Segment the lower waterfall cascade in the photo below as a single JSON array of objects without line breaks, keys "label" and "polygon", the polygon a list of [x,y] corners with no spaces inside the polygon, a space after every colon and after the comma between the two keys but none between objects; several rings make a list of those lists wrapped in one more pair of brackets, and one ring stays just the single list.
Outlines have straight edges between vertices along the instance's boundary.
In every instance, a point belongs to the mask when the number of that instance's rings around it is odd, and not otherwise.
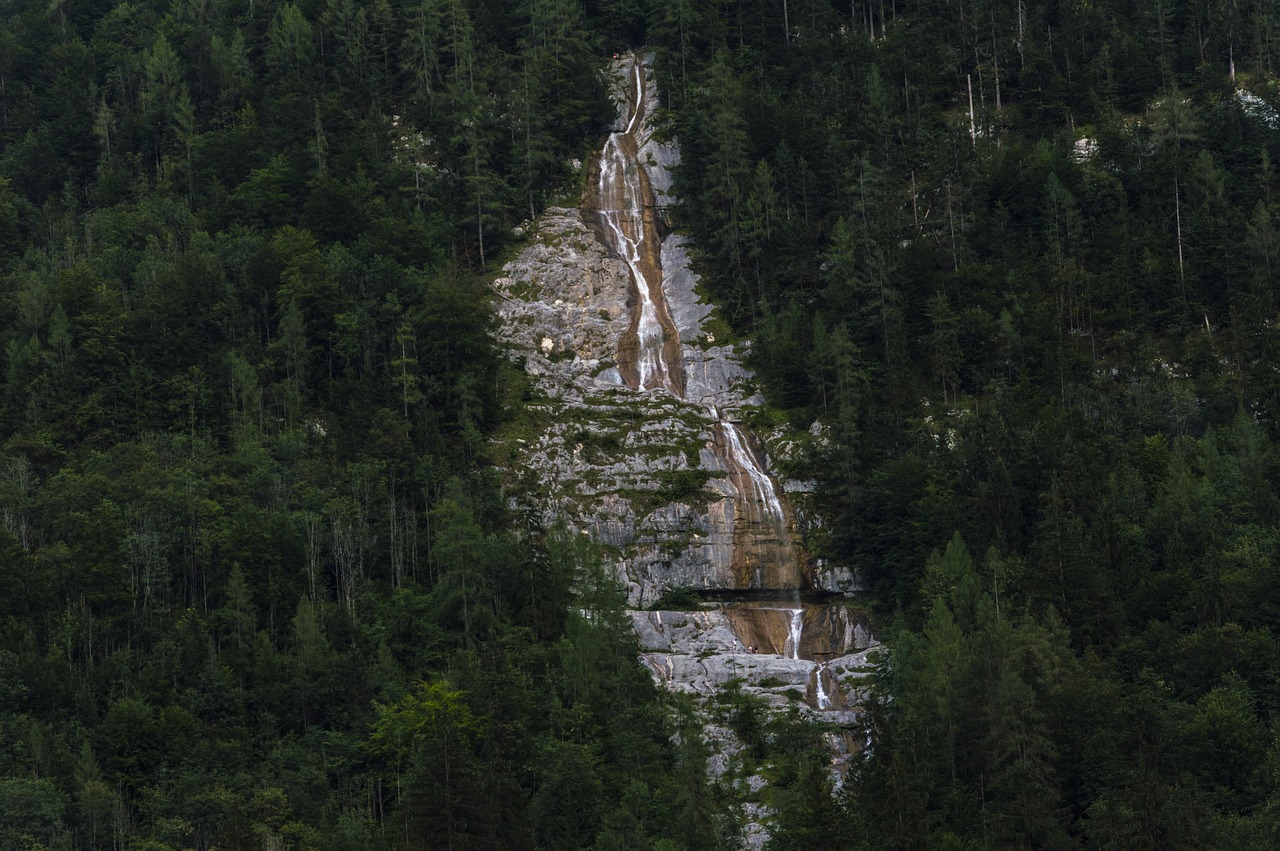
[{"label": "lower waterfall cascade", "polygon": [[784,646],[784,654],[793,659],[799,659],[803,629],[803,609],[789,610],[787,642]]}]

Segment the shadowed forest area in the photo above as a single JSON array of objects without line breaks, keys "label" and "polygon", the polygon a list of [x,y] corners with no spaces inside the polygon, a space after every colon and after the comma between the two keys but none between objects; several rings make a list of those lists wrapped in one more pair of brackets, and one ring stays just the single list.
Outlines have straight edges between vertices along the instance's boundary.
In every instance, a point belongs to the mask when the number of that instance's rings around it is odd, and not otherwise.
[{"label": "shadowed forest area", "polygon": [[795,475],[817,479],[826,522],[814,554],[859,568],[888,644],[868,713],[868,751],[836,791],[815,729],[725,695],[727,721],[772,770],[773,848],[1273,848],[1280,839],[1280,496],[1277,268],[1280,264],[1280,10],[1265,0],[1037,2],[418,0],[8,2],[0,10],[0,849],[735,848],[742,817],[733,788],[708,780],[696,715],[642,670],[611,570],[589,543],[540,523],[525,488],[501,481],[488,436],[522,404],[520,372],[492,344],[488,278],[519,244],[528,220],[549,203],[578,204],[580,173],[614,117],[600,70],[615,49],[654,50],[665,130],[682,144],[673,223],[692,235],[697,265],[728,337],[746,339],[774,419],[816,434]]}]

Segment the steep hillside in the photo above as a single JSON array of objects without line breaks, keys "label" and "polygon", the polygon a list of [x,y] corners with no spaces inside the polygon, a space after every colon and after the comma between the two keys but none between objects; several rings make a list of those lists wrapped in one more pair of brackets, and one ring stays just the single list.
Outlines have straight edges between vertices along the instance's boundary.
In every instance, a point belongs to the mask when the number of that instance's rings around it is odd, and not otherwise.
[{"label": "steep hillside", "polygon": [[[798,705],[828,723],[850,728],[858,724],[856,679],[869,671],[865,651],[873,644],[866,618],[841,600],[854,586],[852,570],[819,563],[807,555],[804,516],[793,506],[787,481],[769,468],[765,448],[746,423],[760,403],[736,346],[714,343],[703,324],[714,308],[703,301],[687,261],[686,240],[667,227],[674,197],[654,188],[670,186],[669,167],[679,161],[676,142],[656,142],[652,117],[657,100],[648,59],[635,52],[612,63],[619,117],[587,177],[582,210],[552,209],[534,225],[533,242],[498,277],[500,337],[530,378],[526,414],[511,428],[503,448],[513,480],[524,482],[548,519],[559,518],[603,546],[633,604],[654,609],[631,613],[646,663],[660,683],[698,696],[704,705],[731,682],[777,712]],[[701,611],[663,611],[662,602],[679,592],[702,600]]]}]

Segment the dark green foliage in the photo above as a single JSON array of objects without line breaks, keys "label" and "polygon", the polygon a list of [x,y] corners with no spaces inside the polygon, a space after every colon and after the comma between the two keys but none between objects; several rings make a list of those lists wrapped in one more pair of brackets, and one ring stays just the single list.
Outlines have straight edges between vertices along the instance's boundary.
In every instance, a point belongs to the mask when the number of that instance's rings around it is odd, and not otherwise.
[{"label": "dark green foliage", "polygon": [[668,610],[677,611],[695,611],[701,607],[701,598],[696,589],[686,588],[672,588],[661,595],[650,608],[656,611]]},{"label": "dark green foliage", "polygon": [[[486,267],[511,244],[511,229],[563,191],[610,116],[594,28],[576,3],[530,2],[509,9],[467,0],[328,3],[8,4],[0,14],[0,711],[0,847],[564,848],[682,840],[665,814],[691,796],[710,802],[704,779],[681,766],[661,698],[640,666],[616,590],[584,542],[511,513],[488,461],[488,436],[500,417]],[[691,493],[703,482],[678,479],[668,489]]]},{"label": "dark green foliage", "polygon": [[[488,463],[487,436],[503,415],[484,278],[520,223],[564,189],[612,114],[597,70],[604,55],[647,40],[655,51],[668,128],[684,145],[675,223],[692,231],[704,280],[751,356],[771,401],[817,437],[795,472],[816,480],[826,524],[813,554],[858,567],[892,627],[866,719],[871,745],[835,797],[818,730],[727,692],[722,717],[748,745],[743,759],[769,774],[775,848],[1274,847],[1280,832],[1275,730],[1280,711],[1280,518],[1276,350],[1280,135],[1274,125],[1280,18],[1270,2],[910,3],[395,0],[391,2],[51,4],[17,0],[0,13],[0,846],[101,848],[710,847],[732,844],[734,816],[706,780],[707,746],[687,705],[664,706],[640,666],[618,595],[590,546],[510,508]],[[657,482],[663,500],[699,496],[706,476],[686,471]]]}]

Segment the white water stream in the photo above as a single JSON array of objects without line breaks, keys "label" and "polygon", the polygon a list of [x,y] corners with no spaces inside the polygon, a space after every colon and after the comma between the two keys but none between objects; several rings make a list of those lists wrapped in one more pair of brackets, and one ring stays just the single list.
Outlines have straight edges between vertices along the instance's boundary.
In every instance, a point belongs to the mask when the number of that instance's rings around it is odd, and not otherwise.
[{"label": "white water stream", "polygon": [[831,708],[831,700],[825,688],[823,680],[823,676],[827,669],[826,663],[821,663],[815,667],[815,689],[816,707],[819,711]]},{"label": "white water stream", "polygon": [[631,117],[624,133],[632,134],[643,112],[643,89],[642,62],[633,61],[632,68],[634,82],[635,100],[631,112]]},{"label": "white water stream", "polygon": [[[611,134],[602,149],[599,166],[598,193],[602,207],[598,212],[605,226],[610,246],[626,263],[634,280],[640,301],[640,312],[637,324],[639,386],[646,389],[666,387],[676,394],[680,393],[663,358],[665,335],[658,313],[658,301],[661,297],[661,281],[651,282],[644,269],[642,247],[646,238],[644,211],[647,201],[640,177],[640,163],[628,152],[638,147],[634,133],[644,114],[643,103],[644,88],[641,62],[634,62],[633,67],[635,98],[626,130]],[[659,292],[653,292],[655,282]]]},{"label": "white water stream", "polygon": [[748,447],[739,426],[722,418],[721,423],[730,457],[734,464],[746,473],[751,484],[752,498],[763,506],[767,515],[779,523],[785,523],[785,515],[772,481],[761,467],[753,452]]},{"label": "white water stream", "polygon": [[803,623],[803,609],[789,610],[788,636],[783,649],[783,655],[789,658],[798,660],[801,646]]}]

